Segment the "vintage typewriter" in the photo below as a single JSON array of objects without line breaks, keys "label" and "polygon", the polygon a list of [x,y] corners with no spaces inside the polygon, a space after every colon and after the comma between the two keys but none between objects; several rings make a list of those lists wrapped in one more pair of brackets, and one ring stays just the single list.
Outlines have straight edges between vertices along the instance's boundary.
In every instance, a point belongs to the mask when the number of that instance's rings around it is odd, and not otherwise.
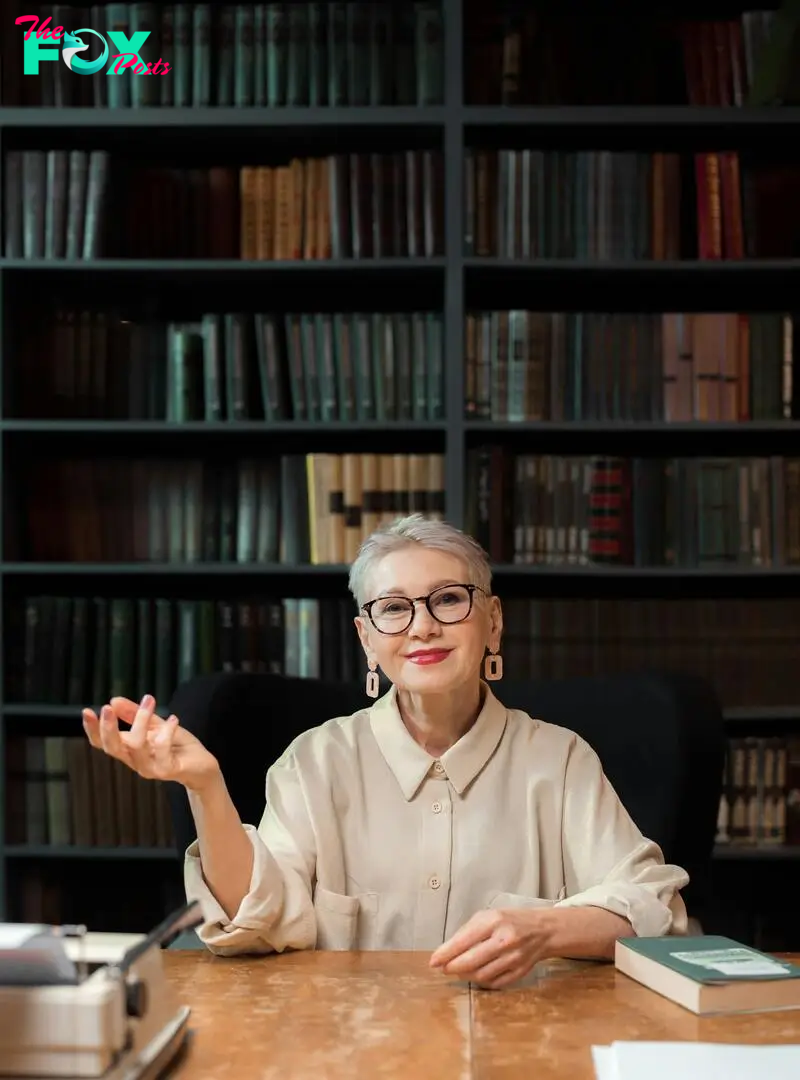
[{"label": "vintage typewriter", "polygon": [[177,1002],[165,977],[162,949],[182,932],[202,923],[201,907],[195,902],[179,909],[148,934],[91,933],[84,927],[56,927],[32,924],[0,924],[0,1078],[102,1078],[106,1080],[150,1080],[161,1075],[182,1048],[188,1034],[189,1008]]}]

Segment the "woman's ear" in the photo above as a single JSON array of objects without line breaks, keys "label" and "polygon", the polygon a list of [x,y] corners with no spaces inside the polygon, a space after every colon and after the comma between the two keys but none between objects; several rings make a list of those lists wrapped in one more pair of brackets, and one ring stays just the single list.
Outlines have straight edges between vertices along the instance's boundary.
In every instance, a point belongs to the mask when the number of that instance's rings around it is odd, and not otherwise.
[{"label": "woman's ear", "polygon": [[368,620],[361,616],[355,616],[354,622],[361,645],[368,659],[372,652],[369,635]]},{"label": "woman's ear", "polygon": [[503,619],[502,608],[499,599],[495,596],[490,597],[490,621],[489,648],[491,652],[498,653],[500,648],[503,630]]}]

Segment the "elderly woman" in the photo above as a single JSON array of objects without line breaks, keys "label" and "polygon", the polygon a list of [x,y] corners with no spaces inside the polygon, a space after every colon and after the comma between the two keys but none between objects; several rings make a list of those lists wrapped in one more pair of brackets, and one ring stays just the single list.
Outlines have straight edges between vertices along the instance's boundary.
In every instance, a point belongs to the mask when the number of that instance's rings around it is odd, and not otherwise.
[{"label": "elderly woman", "polygon": [[[350,587],[358,608],[355,625],[368,662],[366,696],[378,697],[378,667],[392,684],[390,692],[352,715],[332,719],[296,738],[266,775],[266,809],[258,828],[240,822],[215,758],[172,716],[162,721],[149,694],[139,704],[117,697],[97,715],[85,709],[84,726],[92,745],[125,762],[143,776],[177,781],[187,788],[198,836],[186,853],[185,880],[188,897],[202,900],[207,920],[198,933],[210,950],[225,955],[304,949],[431,949],[431,966],[491,988],[519,981],[539,960],[560,955],[610,959],[618,936],[685,934],[688,919],[679,892],[689,879],[681,868],[665,864],[659,846],[642,836],[617,797],[592,749],[572,732],[502,706],[489,687],[501,674],[502,614],[483,549],[456,528],[414,515],[381,529],[365,541],[350,571]],[[131,727],[120,733],[118,717]]]}]

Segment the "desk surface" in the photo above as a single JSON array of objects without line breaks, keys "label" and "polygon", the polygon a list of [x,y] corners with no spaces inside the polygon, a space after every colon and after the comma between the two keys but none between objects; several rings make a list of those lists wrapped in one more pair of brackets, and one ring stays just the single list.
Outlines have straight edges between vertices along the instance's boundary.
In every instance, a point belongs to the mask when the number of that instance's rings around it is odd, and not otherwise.
[{"label": "desk surface", "polygon": [[175,1075],[182,1080],[345,1080],[434,1077],[438,1080],[557,1080],[595,1080],[589,1047],[618,1040],[692,1040],[750,1043],[800,1043],[800,1011],[702,1019],[617,973],[611,965],[557,961],[541,966],[523,988],[494,992],[480,991],[428,969],[429,953],[375,953],[305,952],[261,958],[217,958],[206,952],[170,951],[163,953],[168,976],[182,1003],[191,1006],[193,1038]]}]

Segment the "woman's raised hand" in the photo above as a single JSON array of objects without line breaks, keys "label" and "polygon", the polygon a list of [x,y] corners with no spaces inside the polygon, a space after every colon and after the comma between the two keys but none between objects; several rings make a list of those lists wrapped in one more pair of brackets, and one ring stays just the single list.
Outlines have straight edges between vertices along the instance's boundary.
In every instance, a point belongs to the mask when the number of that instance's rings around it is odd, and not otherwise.
[{"label": "woman's raised hand", "polygon": [[[195,736],[181,727],[178,718],[173,715],[164,720],[154,712],[156,702],[152,695],[146,694],[139,704],[125,697],[113,697],[109,704],[103,706],[99,718],[90,708],[83,709],[83,727],[92,746],[119,760],[144,778],[178,782],[189,790],[199,791],[219,775],[219,766],[216,759]],[[129,726],[129,730],[119,730],[118,720]]]}]

